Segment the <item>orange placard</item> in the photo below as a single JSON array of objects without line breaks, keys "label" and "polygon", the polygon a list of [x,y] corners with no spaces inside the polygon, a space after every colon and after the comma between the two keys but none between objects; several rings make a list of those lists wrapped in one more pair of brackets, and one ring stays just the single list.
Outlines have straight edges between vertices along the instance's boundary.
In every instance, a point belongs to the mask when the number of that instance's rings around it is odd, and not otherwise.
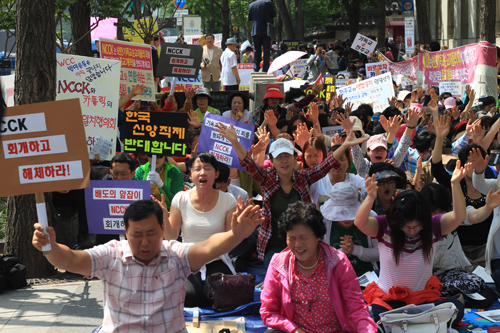
[{"label": "orange placard", "polygon": [[77,189],[90,187],[90,166],[79,99],[68,100],[31,104],[6,108],[4,116],[0,124],[0,174],[1,180],[0,197],[7,196]]}]

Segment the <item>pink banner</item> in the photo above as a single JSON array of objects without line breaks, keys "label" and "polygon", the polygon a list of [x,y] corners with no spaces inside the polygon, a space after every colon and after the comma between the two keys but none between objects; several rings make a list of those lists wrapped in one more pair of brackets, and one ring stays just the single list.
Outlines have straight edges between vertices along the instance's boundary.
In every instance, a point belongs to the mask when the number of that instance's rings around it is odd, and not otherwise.
[{"label": "pink banner", "polygon": [[[91,31],[91,39],[94,40],[98,40],[99,38],[103,38],[114,39],[116,36],[117,27],[113,24],[117,22],[117,18],[108,18],[106,19],[100,20],[98,23],[98,27]],[[91,17],[91,27],[93,26],[98,19],[99,18]]]},{"label": "pink banner", "polygon": [[473,83],[476,72],[476,66],[481,65],[496,67],[496,49],[492,44],[485,42],[481,42],[476,44],[472,44],[452,49],[429,53],[419,54],[419,71],[423,72],[424,84],[438,85],[442,81],[460,81],[464,84]]},{"label": "pink banner", "polygon": [[414,57],[408,60],[401,62],[392,62],[388,59],[381,53],[378,51],[376,52],[379,57],[379,61],[386,61],[389,63],[389,67],[392,75],[394,76],[398,75],[402,75],[409,78],[414,81],[417,81],[418,73],[418,58]]}]

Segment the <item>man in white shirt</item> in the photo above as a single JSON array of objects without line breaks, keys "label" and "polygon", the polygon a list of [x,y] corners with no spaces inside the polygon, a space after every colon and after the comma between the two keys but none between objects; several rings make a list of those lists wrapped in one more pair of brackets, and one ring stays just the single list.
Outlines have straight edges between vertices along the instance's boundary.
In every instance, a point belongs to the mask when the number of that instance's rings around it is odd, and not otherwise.
[{"label": "man in white shirt", "polygon": [[214,45],[214,34],[208,34],[205,38],[206,43],[203,47],[202,60],[200,67],[202,71],[202,80],[204,87],[212,91],[220,91],[221,62],[222,50],[218,47]]},{"label": "man in white shirt", "polygon": [[239,85],[241,81],[239,75],[237,65],[237,60],[236,56],[235,51],[237,47],[237,42],[235,38],[229,38],[226,42],[227,47],[222,55],[221,59],[222,67],[222,80],[226,91],[230,91],[239,90]]}]

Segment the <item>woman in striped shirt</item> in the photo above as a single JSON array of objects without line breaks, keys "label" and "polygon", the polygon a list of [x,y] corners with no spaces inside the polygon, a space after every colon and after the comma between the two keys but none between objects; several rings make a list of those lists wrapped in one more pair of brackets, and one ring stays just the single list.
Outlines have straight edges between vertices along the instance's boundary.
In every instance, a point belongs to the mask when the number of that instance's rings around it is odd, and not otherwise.
[{"label": "woman in striped shirt", "polygon": [[457,228],[466,216],[465,200],[460,187],[460,181],[471,168],[470,163],[461,168],[459,161],[451,179],[453,203],[453,211],[443,214],[432,216],[429,204],[424,196],[419,192],[411,190],[397,195],[385,215],[370,217],[370,211],[377,194],[378,187],[375,176],[365,178],[367,196],[358,210],[354,224],[367,235],[378,240],[378,244],[380,256],[380,274],[378,284],[374,283],[369,284],[364,292],[365,299],[372,309],[375,321],[379,321],[379,314],[389,310],[411,304],[433,303],[437,305],[446,302],[454,302],[460,312],[454,323],[459,322],[463,316],[463,304],[454,299],[445,299],[440,296],[441,283],[436,277],[432,275],[435,247],[438,240]]}]

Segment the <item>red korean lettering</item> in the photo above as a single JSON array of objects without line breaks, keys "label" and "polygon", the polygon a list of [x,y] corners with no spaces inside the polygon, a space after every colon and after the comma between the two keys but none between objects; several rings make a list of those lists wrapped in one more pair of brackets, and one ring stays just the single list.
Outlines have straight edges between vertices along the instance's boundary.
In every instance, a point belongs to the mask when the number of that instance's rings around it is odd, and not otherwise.
[{"label": "red korean lettering", "polygon": [[18,143],[19,147],[18,149],[19,153],[26,153],[26,155],[29,151],[28,147],[28,143],[26,142],[20,142]]},{"label": "red korean lettering", "polygon": [[103,198],[109,198],[109,190],[105,189],[103,191],[102,189],[102,194]]},{"label": "red korean lettering", "polygon": [[41,151],[50,151],[51,149],[50,150],[49,140],[45,139],[44,140],[40,140],[40,142],[42,145]]},{"label": "red korean lettering", "polygon": [[[30,141],[29,144],[29,150],[32,152],[39,152],[40,150],[40,143],[37,141]],[[47,139],[46,141],[48,141]]]},{"label": "red korean lettering", "polygon": [[119,193],[119,198],[121,199],[125,199],[126,197],[126,191],[124,190],[120,190]]},{"label": "red korean lettering", "polygon": [[134,199],[139,200],[140,198],[140,191],[136,190],[135,192],[134,190]]},{"label": "red korean lettering", "polygon": [[35,172],[34,178],[44,179],[44,171],[43,167],[36,167],[34,168]]},{"label": "red korean lettering", "polygon": [[127,199],[132,200],[133,198],[133,191],[131,190],[127,190]]},{"label": "red korean lettering", "polygon": [[102,198],[102,190],[95,190],[94,192],[94,196],[97,198]]},{"label": "red korean lettering", "polygon": [[116,190],[110,190],[109,193],[109,197],[111,198],[116,199]]},{"label": "red korean lettering", "polygon": [[46,166],[44,167],[45,175],[46,177],[53,178],[55,174],[55,170],[54,166]]},{"label": "red korean lettering", "polygon": [[26,179],[31,180],[33,179],[33,175],[32,170],[31,168],[25,168],[21,171],[23,171],[23,178]]},{"label": "red korean lettering", "polygon": [[16,143],[8,143],[7,146],[8,153],[9,155],[13,154],[16,155],[18,154],[17,145]]}]

